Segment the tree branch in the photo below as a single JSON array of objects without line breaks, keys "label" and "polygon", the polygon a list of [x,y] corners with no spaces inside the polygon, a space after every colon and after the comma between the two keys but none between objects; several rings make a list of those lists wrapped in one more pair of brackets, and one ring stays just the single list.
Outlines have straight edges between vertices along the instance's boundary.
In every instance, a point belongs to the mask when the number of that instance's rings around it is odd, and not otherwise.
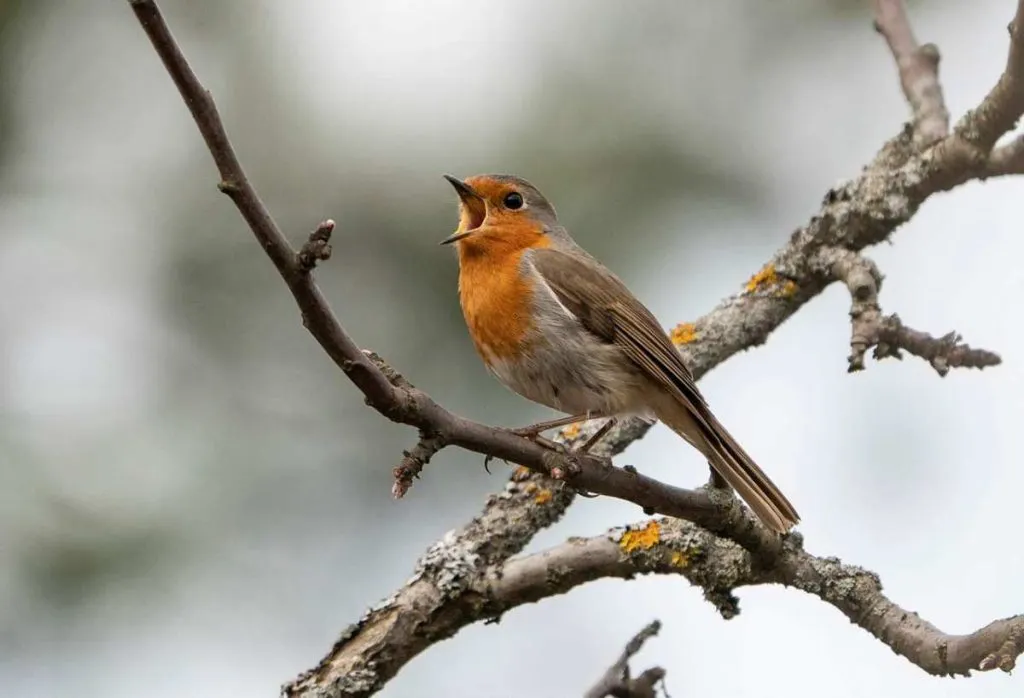
[{"label": "tree branch", "polygon": [[998,81],[978,107],[968,112],[956,126],[954,133],[984,157],[988,156],[999,138],[1014,128],[1024,110],[1024,0],[1018,0],[1016,13],[1008,28],[1010,43],[1006,66]]},{"label": "tree branch", "polygon": [[960,367],[981,369],[1001,364],[1001,358],[995,353],[982,349],[975,349],[962,342],[959,334],[953,331],[939,338],[904,326],[896,314],[883,316],[878,298],[883,279],[874,261],[845,249],[831,248],[825,251],[833,274],[848,287],[851,297],[851,349],[848,372],[864,370],[864,356],[868,348],[874,347],[873,356],[876,360],[889,357],[902,359],[901,349],[927,360],[941,377],[946,376],[951,368]]},{"label": "tree branch", "polygon": [[800,535],[789,536],[776,565],[768,569],[753,563],[747,551],[682,520],[656,519],[632,527],[613,529],[603,535],[567,542],[539,553],[509,560],[499,569],[490,571],[488,581],[475,585],[473,589],[487,599],[480,606],[492,612],[508,610],[508,605],[532,602],[566,592],[583,583],[604,578],[628,578],[644,573],[677,574],[704,590],[706,596],[727,618],[739,612],[732,592],[744,586],[782,584],[811,594],[830,604],[890,648],[930,674],[941,676],[968,675],[970,671],[1013,670],[1017,657],[1024,652],[1024,615],[996,621],[968,635],[953,635],[942,632],[916,614],[897,605],[886,596],[876,574],[829,557],[819,557],[804,551]]},{"label": "tree branch", "polygon": [[[940,676],[969,675],[969,671],[1012,670],[1024,647],[1024,615],[996,621],[968,635],[948,634],[890,600],[883,592],[879,577],[868,570],[805,552],[800,534],[789,536],[775,565],[763,567],[744,549],[684,520],[654,519],[587,538],[570,540],[543,551],[484,568],[467,564],[435,565],[415,578],[361,621],[372,624],[350,628],[339,642],[350,643],[346,652],[332,652],[319,667],[285,687],[285,696],[370,696],[398,670],[384,651],[415,648],[416,653],[476,622],[494,620],[515,607],[564,594],[583,584],[609,578],[628,580],[640,574],[678,574],[700,589],[726,620],[740,613],[737,588],[778,583],[811,594],[842,612],[850,621],[929,674]],[[415,626],[401,629],[402,641],[382,635],[402,620]],[[461,575],[458,585],[451,585],[453,575]],[[372,674],[362,671],[367,666],[375,667]]]},{"label": "tree branch", "polygon": [[635,679],[631,678],[628,662],[642,647],[645,642],[659,632],[661,627],[660,621],[656,620],[648,624],[631,639],[616,662],[609,668],[598,682],[584,694],[584,698],[655,698],[657,684],[663,680],[666,672],[660,667],[654,667],[645,671]]},{"label": "tree branch", "polygon": [[902,90],[912,109],[914,120],[915,142],[923,148],[945,137],[949,131],[949,114],[946,108],[938,74],[940,55],[937,47],[933,44],[919,45],[914,36],[901,0],[874,0],[875,28],[886,40],[896,62]]},{"label": "tree branch", "polygon": [[[368,696],[380,689],[409,659],[473,621],[492,618],[519,604],[556,594],[599,576],[631,576],[639,571],[681,571],[727,617],[739,612],[732,590],[745,584],[780,582],[817,595],[925,670],[942,674],[1011,667],[1024,642],[1020,617],[998,621],[969,636],[947,636],[886,600],[873,574],[803,552],[799,533],[780,540],[754,521],[732,496],[716,490],[675,488],[598,457],[574,457],[542,447],[507,430],[472,422],[447,411],[377,358],[361,351],[339,323],[311,276],[314,265],[329,256],[330,221],[322,224],[296,254],[252,188],[231,146],[211,96],[198,81],[167,28],[154,0],[128,0],[191,112],[221,174],[220,189],[231,198],[296,299],[307,329],[377,411],[387,418],[420,429],[421,443],[409,453],[407,471],[416,471],[440,448],[451,444],[527,466],[533,473],[516,472],[503,492],[491,497],[478,517],[433,546],[419,561],[413,579],[344,633],[319,666],[283,689],[289,696]],[[928,47],[917,47],[899,3],[878,0],[875,17],[900,67],[901,83],[915,114],[915,128],[906,128],[889,141],[858,177],[827,192],[819,211],[736,293],[697,321],[679,326],[672,334],[697,377],[739,352],[765,342],[772,332],[830,284],[842,278],[859,301],[868,276],[876,294],[881,278],[858,253],[888,238],[930,196],[974,179],[1021,172],[1021,147],[1016,143],[991,149],[1024,112],[1024,0],[1018,5],[1006,70],[985,100],[931,147],[921,147],[938,134],[942,103],[935,65],[928,67]],[[538,531],[556,522],[574,498],[573,488],[619,497],[646,509],[678,518],[583,542],[571,541],[547,553],[512,560]],[[861,324],[878,323],[878,338],[867,335],[859,344],[901,348],[949,365],[991,360],[947,337],[939,341],[901,326],[896,317],[871,319],[867,302]],[[646,432],[650,422],[624,419],[603,440],[600,453],[615,455]],[[673,530],[689,545],[672,547],[667,558],[658,552]],[[836,264],[836,253],[849,261],[848,268]],[[529,584],[543,570],[544,584]],[[540,564],[561,557],[556,568]]]},{"label": "tree branch", "polygon": [[988,164],[988,176],[1019,175],[1024,173],[1024,135],[1019,135],[1007,144],[995,148],[991,154]]}]

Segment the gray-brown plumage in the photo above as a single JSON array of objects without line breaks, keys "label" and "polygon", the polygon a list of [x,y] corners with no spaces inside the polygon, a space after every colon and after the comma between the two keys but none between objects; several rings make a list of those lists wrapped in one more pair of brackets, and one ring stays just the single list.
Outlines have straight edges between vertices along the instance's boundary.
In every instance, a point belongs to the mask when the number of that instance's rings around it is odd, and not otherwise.
[{"label": "gray-brown plumage", "polygon": [[530,254],[533,265],[564,306],[579,319],[583,327],[605,342],[622,347],[626,356],[648,377],[667,393],[682,410],[656,404],[652,406],[655,415],[707,457],[711,466],[733,487],[763,521],[776,531],[783,532],[799,522],[799,516],[790,502],[713,415],[678,351],[651,312],[631,294],[624,284],[607,269],[581,256],[548,248],[533,250]]}]

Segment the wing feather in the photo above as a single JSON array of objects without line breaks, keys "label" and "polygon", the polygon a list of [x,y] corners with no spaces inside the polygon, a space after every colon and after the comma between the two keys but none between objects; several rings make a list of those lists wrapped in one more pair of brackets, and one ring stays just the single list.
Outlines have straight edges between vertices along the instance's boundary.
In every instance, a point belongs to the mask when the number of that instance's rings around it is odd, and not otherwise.
[{"label": "wing feather", "polygon": [[706,456],[714,467],[743,497],[766,523],[781,532],[798,522],[799,517],[792,505],[711,412],[682,356],[651,312],[642,304],[614,274],[584,253],[571,253],[549,248],[530,250],[528,259],[561,303],[576,316],[584,327],[605,342],[618,344],[633,363],[685,408],[685,413],[671,415],[671,427]]}]

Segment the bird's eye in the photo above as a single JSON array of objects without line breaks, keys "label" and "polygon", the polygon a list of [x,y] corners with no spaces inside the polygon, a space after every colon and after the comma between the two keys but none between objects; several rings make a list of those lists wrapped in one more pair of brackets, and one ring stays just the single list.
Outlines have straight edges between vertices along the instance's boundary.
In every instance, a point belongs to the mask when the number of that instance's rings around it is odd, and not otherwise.
[{"label": "bird's eye", "polygon": [[521,209],[524,203],[523,198],[518,192],[511,192],[504,197],[503,202],[506,208],[512,210]]}]

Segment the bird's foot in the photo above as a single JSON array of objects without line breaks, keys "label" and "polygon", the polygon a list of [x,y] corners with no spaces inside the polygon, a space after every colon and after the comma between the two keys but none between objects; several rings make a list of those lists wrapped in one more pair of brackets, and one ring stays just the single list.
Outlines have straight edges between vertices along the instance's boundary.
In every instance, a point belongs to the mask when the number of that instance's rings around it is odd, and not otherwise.
[{"label": "bird's foot", "polygon": [[[487,474],[491,474],[489,466],[491,461],[496,457],[490,454],[485,454],[483,461],[483,466]],[[508,461],[501,459],[506,465],[508,465]]]}]

